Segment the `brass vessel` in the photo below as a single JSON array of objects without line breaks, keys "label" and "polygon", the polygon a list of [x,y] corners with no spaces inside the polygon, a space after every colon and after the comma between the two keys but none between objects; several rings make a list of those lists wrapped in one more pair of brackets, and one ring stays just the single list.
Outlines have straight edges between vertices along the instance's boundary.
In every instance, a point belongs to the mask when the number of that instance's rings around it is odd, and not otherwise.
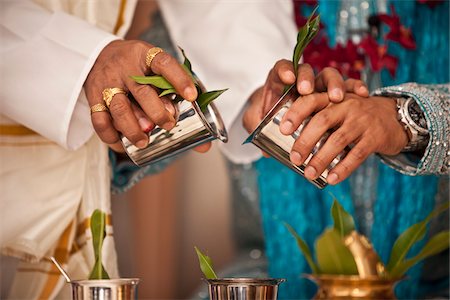
[{"label": "brass vessel", "polygon": [[375,300],[384,299],[396,299],[394,292],[394,287],[399,280],[394,280],[384,279],[374,276],[364,278],[354,275],[312,275],[308,274],[304,276],[318,285],[318,290],[313,299],[327,299],[331,300],[336,299],[371,299]]}]

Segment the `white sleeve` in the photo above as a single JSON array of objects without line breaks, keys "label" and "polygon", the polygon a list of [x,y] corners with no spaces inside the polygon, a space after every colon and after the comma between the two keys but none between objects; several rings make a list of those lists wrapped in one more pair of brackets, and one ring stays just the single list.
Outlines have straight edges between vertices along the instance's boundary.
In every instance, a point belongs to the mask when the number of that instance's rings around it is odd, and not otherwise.
[{"label": "white sleeve", "polygon": [[119,38],[93,26],[82,20],[61,12],[52,13],[30,1],[16,0],[7,0],[1,2],[0,23],[1,80],[0,97],[0,113],[68,149],[76,149],[86,142],[93,132],[87,101],[82,86],[100,51],[110,42]]},{"label": "white sleeve", "polygon": [[192,63],[193,69],[209,90],[230,88],[215,101],[225,122],[231,140],[221,148],[228,158],[237,163],[246,163],[258,158],[261,152],[252,145],[241,146],[248,135],[242,125],[241,114],[248,98],[254,90],[264,84],[267,74],[277,60],[284,58],[291,60],[292,50],[295,44],[297,31],[294,20],[292,2],[283,0],[259,1],[213,0],[203,1],[189,0],[160,0],[159,4],[174,44],[183,47]]}]

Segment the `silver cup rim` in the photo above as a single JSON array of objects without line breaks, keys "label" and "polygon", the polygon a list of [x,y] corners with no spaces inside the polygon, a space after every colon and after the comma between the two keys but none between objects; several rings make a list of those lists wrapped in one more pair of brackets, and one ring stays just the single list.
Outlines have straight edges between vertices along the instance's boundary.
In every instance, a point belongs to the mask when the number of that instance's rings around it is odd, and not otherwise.
[{"label": "silver cup rim", "polygon": [[273,286],[278,285],[286,281],[286,279],[282,278],[249,278],[241,277],[239,278],[225,278],[209,279],[205,279],[209,284],[214,285],[239,285],[264,286],[270,285]]},{"label": "silver cup rim", "polygon": [[109,285],[107,286],[116,285],[135,285],[139,283],[140,279],[138,278],[118,278],[114,279],[103,279],[99,280],[97,279],[91,280],[87,279],[77,280],[72,280],[70,283],[82,286],[88,286]]},{"label": "silver cup rim", "polygon": [[[200,117],[203,123],[209,132],[216,138],[225,143],[228,141],[228,135],[223,121],[214,103],[210,103],[206,108],[209,112],[209,114],[214,122],[217,126],[217,131],[214,130],[211,125],[208,121],[204,113],[201,109],[197,102],[197,101],[190,102]],[[183,100],[186,101],[188,100]]]}]

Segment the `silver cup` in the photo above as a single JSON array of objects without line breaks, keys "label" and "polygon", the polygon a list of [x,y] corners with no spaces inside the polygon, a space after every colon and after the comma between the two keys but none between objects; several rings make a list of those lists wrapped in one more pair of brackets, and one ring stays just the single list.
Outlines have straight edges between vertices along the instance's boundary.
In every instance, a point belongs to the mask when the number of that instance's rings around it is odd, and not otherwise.
[{"label": "silver cup", "polygon": [[[310,118],[306,119],[293,134],[288,136],[284,135],[280,132],[279,126],[284,115],[294,101],[298,99],[299,95],[296,90],[295,85],[292,85],[276,103],[272,109],[266,115],[258,126],[247,139],[245,143],[251,142],[265,152],[269,154],[282,163],[304,177],[304,170],[314,154],[316,154],[326,141],[332,131],[327,132],[317,143],[306,160],[302,165],[298,166],[294,164],[290,161],[290,153],[295,141],[299,136],[304,127],[308,124]],[[340,160],[344,158],[349,149],[346,149],[340,153],[317,179],[309,181],[322,190],[327,184],[327,177],[329,172]]]},{"label": "silver cup", "polygon": [[278,286],[286,280],[283,279],[267,279],[245,278],[223,278],[221,279],[207,279],[209,291],[210,300],[231,300],[229,299],[238,300],[277,300]]},{"label": "silver cup", "polygon": [[137,284],[138,286],[139,279],[133,278],[121,278],[119,279],[97,280],[79,280],[71,281],[72,291],[72,296],[73,300],[131,300],[138,299]]},{"label": "silver cup", "polygon": [[170,157],[210,141],[217,139],[223,142],[227,142],[228,138],[226,130],[221,117],[213,103],[209,104],[206,109],[202,112],[197,102],[182,100],[175,105],[178,112],[178,120],[176,125],[172,130],[168,131],[157,126],[148,134],[149,138],[149,145],[145,148],[141,149],[133,145],[126,137],[122,137],[122,143],[128,155],[136,165],[141,166],[159,161]]}]

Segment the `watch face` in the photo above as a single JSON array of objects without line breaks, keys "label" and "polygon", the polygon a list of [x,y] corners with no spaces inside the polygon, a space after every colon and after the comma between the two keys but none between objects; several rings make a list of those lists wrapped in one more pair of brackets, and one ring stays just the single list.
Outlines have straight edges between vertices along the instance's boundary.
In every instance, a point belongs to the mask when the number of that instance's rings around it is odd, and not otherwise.
[{"label": "watch face", "polygon": [[427,124],[426,119],[424,113],[419,106],[416,101],[412,100],[413,101],[409,101],[409,104],[407,108],[408,109],[408,113],[411,119],[420,127],[424,129],[427,129]]}]

